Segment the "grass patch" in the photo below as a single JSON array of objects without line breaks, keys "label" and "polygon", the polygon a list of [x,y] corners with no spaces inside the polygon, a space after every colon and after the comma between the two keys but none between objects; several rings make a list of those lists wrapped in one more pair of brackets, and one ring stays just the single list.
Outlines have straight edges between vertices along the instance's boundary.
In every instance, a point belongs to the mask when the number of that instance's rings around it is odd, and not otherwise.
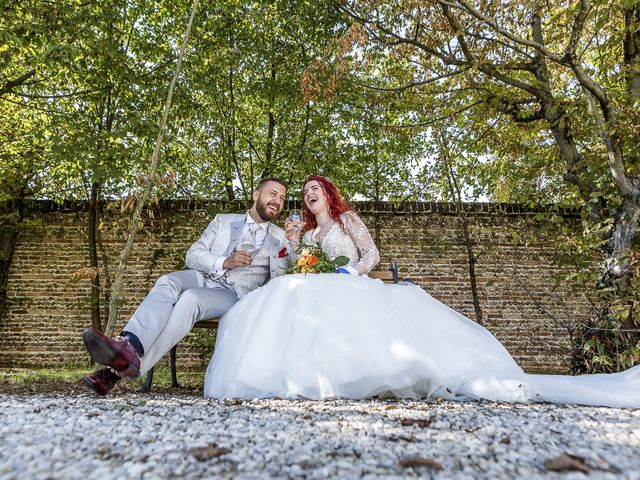
[{"label": "grass patch", "polygon": [[56,368],[27,368],[3,369],[0,373],[0,382],[5,383],[23,384],[38,383],[73,383],[86,374],[87,366],[65,366]]},{"label": "grass patch", "polygon": [[[89,392],[81,381],[94,368],[86,365],[70,365],[66,366],[43,368],[20,368],[0,370],[0,393],[52,393],[56,392],[67,393],[84,393]],[[204,381],[204,370],[178,370],[178,379],[181,389],[171,388],[171,376],[169,366],[161,363],[155,368],[152,392],[165,393],[172,392],[176,393],[185,392],[197,394],[202,392]],[[114,394],[130,392],[139,392],[145,379],[145,377],[137,380],[119,382],[118,387],[114,390]]]}]

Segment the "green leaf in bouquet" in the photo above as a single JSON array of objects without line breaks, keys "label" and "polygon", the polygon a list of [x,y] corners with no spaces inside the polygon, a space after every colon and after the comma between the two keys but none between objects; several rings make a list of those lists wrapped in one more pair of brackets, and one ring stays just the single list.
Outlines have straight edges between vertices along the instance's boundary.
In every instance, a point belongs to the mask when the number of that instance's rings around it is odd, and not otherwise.
[{"label": "green leaf in bouquet", "polygon": [[347,265],[350,261],[350,259],[348,257],[344,256],[337,256],[334,260],[334,264],[339,267],[341,267]]}]

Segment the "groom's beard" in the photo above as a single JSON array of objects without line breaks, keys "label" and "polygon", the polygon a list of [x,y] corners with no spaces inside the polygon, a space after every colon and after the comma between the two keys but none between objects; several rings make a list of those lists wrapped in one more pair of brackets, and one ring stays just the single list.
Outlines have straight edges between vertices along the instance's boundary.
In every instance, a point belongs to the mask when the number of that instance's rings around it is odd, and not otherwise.
[{"label": "groom's beard", "polygon": [[275,212],[271,212],[266,208],[270,205],[268,202],[258,202],[256,205],[256,211],[260,217],[263,221],[267,221],[269,222],[275,220],[278,216],[281,210],[280,206],[272,203],[271,205],[275,208]]}]

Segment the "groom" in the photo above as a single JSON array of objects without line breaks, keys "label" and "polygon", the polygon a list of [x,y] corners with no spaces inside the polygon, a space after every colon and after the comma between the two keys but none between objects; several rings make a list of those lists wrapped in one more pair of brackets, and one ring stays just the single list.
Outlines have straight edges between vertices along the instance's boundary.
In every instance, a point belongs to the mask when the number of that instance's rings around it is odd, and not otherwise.
[{"label": "groom", "polygon": [[[128,322],[119,336],[110,338],[93,329],[84,330],[83,341],[93,361],[106,367],[98,370],[85,377],[84,383],[98,395],[106,395],[121,378],[136,378],[147,372],[157,361],[186,335],[197,321],[222,315],[240,298],[285,271],[287,258],[280,255],[285,239],[285,231],[270,222],[277,218],[283,208],[287,187],[282,179],[272,177],[261,180],[252,195],[253,205],[246,214],[218,214],[208,226],[200,238],[191,246],[186,255],[186,269],[161,276]],[[251,252],[235,249],[241,243],[251,243],[253,248]]]}]

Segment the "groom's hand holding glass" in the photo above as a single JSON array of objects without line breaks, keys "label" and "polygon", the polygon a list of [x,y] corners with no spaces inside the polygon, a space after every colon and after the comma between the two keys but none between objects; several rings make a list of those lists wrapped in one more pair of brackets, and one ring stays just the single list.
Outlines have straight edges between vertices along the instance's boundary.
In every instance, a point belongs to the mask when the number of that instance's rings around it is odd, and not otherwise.
[{"label": "groom's hand holding glass", "polygon": [[239,267],[251,265],[252,261],[251,253],[247,251],[235,250],[230,256],[226,258],[223,264],[223,269],[233,269]]},{"label": "groom's hand holding glass", "polygon": [[223,268],[227,269],[231,269],[239,267],[246,267],[252,263],[252,253],[255,248],[255,229],[251,229],[244,234],[242,238],[238,243],[234,251],[223,263]]}]

